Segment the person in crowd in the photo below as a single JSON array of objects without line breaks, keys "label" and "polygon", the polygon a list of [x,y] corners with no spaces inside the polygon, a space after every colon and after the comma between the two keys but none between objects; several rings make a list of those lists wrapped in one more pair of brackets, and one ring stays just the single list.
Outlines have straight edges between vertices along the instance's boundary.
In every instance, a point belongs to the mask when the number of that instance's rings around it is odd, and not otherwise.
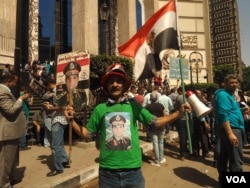
[{"label": "person in crowd", "polygon": [[248,125],[250,117],[250,109],[248,105],[247,106],[247,101],[246,101],[243,93],[242,90],[237,90],[237,92],[235,92],[235,96],[239,106],[242,112],[242,113],[244,120],[244,127],[243,144],[244,146],[248,145],[249,142],[248,137]]},{"label": "person in crowd", "polygon": [[215,127],[214,129],[215,125],[214,127],[215,122],[214,117],[213,102],[214,94],[212,93],[208,93],[207,97],[207,101],[206,105],[211,109],[211,113],[208,114],[209,123],[210,127],[210,144],[214,149],[215,141]]},{"label": "person in crowd", "polygon": [[[24,112],[26,119],[26,129],[27,129],[29,124],[30,112],[29,108],[32,104],[33,106],[33,96],[32,96],[28,98],[27,99],[22,101],[22,108]],[[21,138],[20,137],[19,149],[22,150],[26,150],[31,149],[28,145],[26,137],[27,132],[27,130]],[[20,89],[20,96],[21,96],[29,92],[28,89],[28,87],[24,86],[23,85]]]},{"label": "person in crowd", "polygon": [[70,160],[68,155],[65,150],[64,145],[64,133],[65,129],[68,125],[68,123],[65,116],[63,112],[64,107],[60,106],[56,103],[56,99],[54,99],[52,104],[49,102],[44,102],[45,108],[48,111],[52,111],[51,124],[51,135],[52,137],[51,142],[51,146],[54,162],[54,169],[53,169],[48,173],[47,174],[48,177],[55,176],[59,174],[63,174],[64,168],[70,168],[70,166],[71,160]]},{"label": "person in crowd", "polygon": [[[183,115],[183,114],[186,109],[189,113],[191,111],[191,107],[187,104],[183,105],[180,109],[171,115],[158,118],[154,116],[147,110],[140,105],[135,100],[129,101],[124,97],[124,93],[128,91],[131,83],[127,76],[123,67],[120,63],[114,63],[108,67],[107,71],[103,76],[101,80],[101,85],[109,97],[108,101],[100,104],[95,108],[86,126],[79,126],[74,120],[72,124],[73,129],[82,137],[86,138],[89,132],[94,133],[99,133],[100,135],[99,181],[100,188],[109,187],[130,187],[143,188],[145,185],[145,181],[141,171],[142,159],[142,155],[139,140],[139,134],[136,122],[138,120],[144,124],[150,124],[157,127],[163,127],[168,123]],[[124,150],[111,150],[107,148],[106,143],[108,132],[107,125],[110,119],[110,113],[123,114],[126,118],[127,134],[131,139],[131,148]],[[64,113],[68,121],[72,121],[74,117],[74,110],[72,106],[67,106],[64,111]]]},{"label": "person in crowd", "polygon": [[131,86],[127,94],[127,97],[130,99],[135,99],[135,97],[137,94],[137,89],[136,85],[131,85]]},{"label": "person in crowd", "polygon": [[2,76],[0,87],[0,133],[1,131],[0,138],[0,187],[12,187],[13,182],[16,181],[14,176],[16,171],[16,168],[19,162],[19,140],[23,135],[26,129],[26,121],[24,113],[22,109],[22,102],[30,97],[28,92],[16,99],[10,90],[17,85],[18,81],[18,76],[11,71]]},{"label": "person in crowd", "polygon": [[161,72],[159,71],[158,70],[155,74],[154,81],[154,85],[157,86],[162,87],[163,83],[162,84]]},{"label": "person in crowd", "polygon": [[[142,104],[143,108],[144,107],[149,104],[151,103],[150,96],[150,94],[154,91],[156,91],[158,95],[159,98],[161,95],[162,94],[158,92],[159,88],[159,86],[155,86],[149,85],[147,88],[147,92],[145,96],[144,95],[144,100]],[[151,134],[149,132],[149,128],[150,127],[146,126],[146,139],[149,143],[150,142],[152,141]]]},{"label": "person in crowd", "polygon": [[43,116],[44,110],[44,108],[40,108],[42,109],[36,111],[32,117],[32,122],[35,127],[36,138],[36,142],[37,146],[41,146],[44,145],[44,141],[40,138],[45,137],[43,136],[44,134],[44,129],[45,125]]},{"label": "person in crowd", "polygon": [[[210,158],[213,157],[209,154],[208,141],[208,131],[210,130],[210,126],[206,118],[205,117],[201,118],[198,118],[194,112],[193,115],[193,129],[192,136],[193,142],[192,140],[193,148],[193,155],[196,156],[200,156],[200,150],[201,148],[202,156],[202,157],[206,158],[206,157]],[[194,92],[199,100],[204,103],[203,96],[201,90],[198,89]]]},{"label": "person in crowd", "polygon": [[138,103],[142,105],[144,98],[144,89],[142,87],[138,87],[137,93],[136,94],[134,98]]},{"label": "person in crowd", "polygon": [[[144,90],[142,86],[140,86],[140,88],[139,86],[136,94],[134,98],[141,106],[144,100]],[[138,129],[141,131],[145,131],[145,127],[141,122],[137,121]]]},{"label": "person in crowd", "polygon": [[[51,146],[51,137],[52,121],[52,117],[53,111],[49,110],[46,110],[45,106],[43,111],[44,125],[45,123],[44,132],[44,147],[46,148]],[[56,94],[55,92],[56,86],[55,80],[49,79],[47,82],[46,87],[46,91],[44,95],[42,97],[43,102],[47,102],[48,103],[52,106],[53,106]]]},{"label": "person in crowd", "polygon": [[30,60],[25,64],[24,69],[25,71],[30,73],[31,75],[32,71],[31,61]]},{"label": "person in crowd", "polygon": [[174,107],[175,105],[176,99],[179,94],[178,95],[177,88],[175,87],[173,88],[171,88],[170,91],[169,95],[167,96],[171,98],[173,105]]},{"label": "person in crowd", "polygon": [[169,85],[169,80],[167,75],[165,75],[163,82],[163,84],[168,90],[170,86]]},{"label": "person in crowd", "polygon": [[152,85],[148,85],[146,89],[147,90],[144,96],[144,99],[142,105],[144,108],[148,103],[149,105],[151,101],[150,100],[150,96],[151,92],[155,89],[154,88]]},{"label": "person in crowd", "polygon": [[[159,103],[161,103],[164,107],[167,115],[169,115],[174,109],[174,108],[171,98],[167,95],[168,91],[168,88],[164,87],[166,88],[163,88],[163,91],[160,97],[159,98]],[[168,134],[170,130],[171,126],[170,125],[166,125],[165,129],[166,134]]]},{"label": "person in crowd", "polygon": [[221,173],[229,171],[232,172],[241,172],[243,171],[242,167],[243,163],[243,140],[242,136],[244,131],[244,120],[240,109],[235,99],[234,94],[239,85],[237,76],[233,75],[234,74],[230,74],[226,76],[225,75],[223,89],[217,90],[214,95],[214,101],[215,121],[216,121],[215,125],[218,126],[218,133],[220,138],[220,142],[221,146],[220,151],[217,167],[219,175],[219,181],[221,181]]},{"label": "person in crowd", "polygon": [[11,69],[11,68],[10,64],[5,64],[5,68],[3,69],[2,74],[3,75],[10,71]]},{"label": "person in crowd", "polygon": [[50,75],[50,71],[51,65],[48,59],[45,59],[45,63],[44,61],[43,66],[45,67],[45,71],[46,71],[48,75]]},{"label": "person in crowd", "polygon": [[210,114],[214,114],[212,112],[212,108],[211,101],[208,100],[208,94],[204,91],[203,90],[200,101],[203,102],[205,105],[206,106],[210,108],[211,110],[208,115],[205,116],[206,123],[205,126],[205,134],[207,138],[208,146],[208,148],[209,150],[214,148],[212,141],[212,125],[213,127],[212,123],[214,123],[210,121],[214,120],[210,118]]},{"label": "person in crowd", "polygon": [[163,92],[162,93],[159,97],[159,103],[163,104],[164,107],[167,114],[168,115],[172,112],[174,108],[171,98],[167,95],[168,91],[168,90],[167,88],[163,88]]},{"label": "person in crowd", "polygon": [[[164,131],[165,127],[159,127],[159,128],[154,126],[146,125],[149,126],[149,132],[151,135],[153,146],[154,153],[155,157],[154,162],[151,163],[151,165],[156,166],[160,166],[161,163],[165,163],[166,161],[166,159],[164,157]],[[151,102],[150,104],[146,105],[146,107],[145,108],[152,114],[157,117],[159,117],[166,116],[167,114],[164,107],[158,100],[158,93],[155,91],[153,91],[150,96]]]},{"label": "person in crowd", "polygon": [[[180,142],[179,153],[179,159],[183,161],[185,160],[186,154],[188,150],[187,149],[187,143],[188,137],[187,128],[186,117],[183,115],[182,117],[178,118],[179,119],[175,121],[175,125],[177,129],[178,134]],[[184,105],[184,101],[182,87],[179,87],[177,90],[178,96],[176,97],[174,109],[176,110],[180,108],[183,103]],[[190,124],[189,125],[190,127]]]}]

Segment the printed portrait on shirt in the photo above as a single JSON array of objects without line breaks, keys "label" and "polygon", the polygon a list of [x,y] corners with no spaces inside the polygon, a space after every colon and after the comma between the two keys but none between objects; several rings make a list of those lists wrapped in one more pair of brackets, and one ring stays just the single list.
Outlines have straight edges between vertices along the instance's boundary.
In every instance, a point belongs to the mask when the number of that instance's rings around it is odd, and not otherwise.
[{"label": "printed portrait on shirt", "polygon": [[106,125],[106,146],[108,150],[127,150],[131,149],[131,140],[130,121],[130,114],[125,112],[119,112],[121,113],[115,112],[113,112],[106,115],[105,123]]}]

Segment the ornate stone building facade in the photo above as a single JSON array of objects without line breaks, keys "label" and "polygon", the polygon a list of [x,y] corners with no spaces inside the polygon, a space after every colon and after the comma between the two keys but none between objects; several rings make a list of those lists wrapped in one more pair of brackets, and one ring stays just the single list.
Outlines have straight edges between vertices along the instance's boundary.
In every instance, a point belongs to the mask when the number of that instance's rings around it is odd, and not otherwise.
[{"label": "ornate stone building facade", "polygon": [[14,65],[14,53],[15,47],[16,27],[16,7],[17,1],[15,0],[7,0],[9,1],[4,0],[0,0],[0,5],[1,3],[0,10],[0,37],[0,68],[3,68],[6,63],[13,65]]},{"label": "ornate stone building facade", "polygon": [[[213,82],[212,65],[227,63],[232,64],[236,69],[240,76],[242,68],[240,51],[237,8],[236,0],[229,0],[225,1],[219,0],[177,0],[178,29],[179,29],[183,47],[181,53],[190,64],[189,79],[184,82],[188,83],[192,82],[194,83]],[[146,21],[150,17],[161,7],[168,1],[166,0],[103,0],[73,0],[70,5],[72,8],[72,51],[82,51],[86,50],[93,54],[105,53],[111,55],[118,55],[117,47],[127,41],[137,32],[138,26],[137,20],[138,16],[138,8],[137,4],[139,3],[141,8],[141,18],[142,22]],[[0,14],[1,24],[9,27],[1,27],[0,36],[0,63],[9,63],[13,64],[14,60],[15,38],[16,24],[15,26],[16,14],[6,14],[6,10],[15,12],[16,5],[15,0],[1,0]],[[24,56],[28,59],[33,60],[38,59],[39,55],[38,45],[39,27],[38,17],[39,13],[38,10],[39,0],[23,0],[29,2],[29,22],[28,51]],[[104,4],[108,7],[109,14],[107,20],[100,17],[100,9]],[[230,52],[231,56],[227,56],[229,52],[222,49],[226,45],[231,46]],[[222,40],[222,36],[226,37],[231,36],[230,41],[226,42]],[[225,16],[220,15],[222,11],[226,13],[224,14],[236,19],[229,19]],[[162,74],[169,74],[168,70],[164,70]],[[227,30],[230,30],[231,34],[226,36]],[[22,54],[26,47],[22,46]],[[180,55],[175,50],[175,56]],[[20,41],[24,44],[28,41]]]},{"label": "ornate stone building facade", "polygon": [[[211,64],[210,41],[210,37],[208,21],[207,0],[197,0],[193,1],[185,0],[176,0],[177,23],[177,28],[180,33],[181,42],[182,44],[181,55],[185,58],[189,65],[189,72],[188,79],[183,81],[186,83],[201,83],[212,82],[212,68]],[[159,1],[161,7],[167,2],[165,1]],[[179,51],[174,51],[176,57],[179,55]],[[173,80],[171,84],[172,86],[177,82]],[[165,73],[169,75],[170,70],[167,70]]]},{"label": "ornate stone building facade", "polygon": [[39,37],[38,39],[39,33],[39,24],[38,20],[39,16],[39,0],[29,0],[29,37],[29,43],[28,41],[29,46],[28,55],[29,53],[28,60],[30,60],[32,62],[39,59],[38,45]]}]

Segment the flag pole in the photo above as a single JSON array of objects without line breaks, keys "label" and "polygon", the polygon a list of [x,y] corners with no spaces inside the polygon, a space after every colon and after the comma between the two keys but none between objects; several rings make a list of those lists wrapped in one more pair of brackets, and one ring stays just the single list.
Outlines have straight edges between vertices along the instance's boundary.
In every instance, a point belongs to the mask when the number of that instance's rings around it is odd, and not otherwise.
[{"label": "flag pole", "polygon": [[[177,32],[178,48],[179,65],[180,71],[181,83],[183,98],[183,102],[186,103],[187,99],[186,101],[185,92],[185,88],[183,76],[182,71],[182,64],[183,58],[181,54],[181,45],[180,32],[178,28],[178,22],[177,5],[177,0],[175,0],[176,16],[176,28]],[[193,154],[192,143],[190,131],[189,116],[187,112],[185,112],[185,117],[187,129],[189,148],[189,151],[191,155]]]}]

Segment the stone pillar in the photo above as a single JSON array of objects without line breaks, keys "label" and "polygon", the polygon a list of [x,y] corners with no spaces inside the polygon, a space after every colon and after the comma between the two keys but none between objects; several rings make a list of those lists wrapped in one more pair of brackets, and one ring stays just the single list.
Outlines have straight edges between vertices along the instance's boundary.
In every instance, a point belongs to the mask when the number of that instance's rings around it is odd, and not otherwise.
[{"label": "stone pillar", "polygon": [[32,63],[34,60],[38,60],[38,40],[39,40],[38,36],[39,28],[38,30],[39,24],[38,20],[39,12],[39,0],[29,0],[29,53],[29,59]]},{"label": "stone pillar", "polygon": [[98,0],[73,0],[72,3],[72,51],[82,51],[87,50],[89,53],[94,54],[98,54],[98,45],[99,47],[98,40],[98,12],[99,14],[98,5]]},{"label": "stone pillar", "polygon": [[206,1],[203,1],[204,20],[205,36],[205,43],[206,63],[207,77],[207,81],[208,83],[212,83],[213,81],[213,69],[212,60],[211,47],[211,37],[209,21],[209,0],[204,0]]},{"label": "stone pillar", "polygon": [[[137,31],[136,14],[136,1],[134,0],[128,0],[124,1],[118,0],[117,3],[117,7],[118,27],[118,45],[121,45],[128,41]],[[145,18],[141,19],[147,21],[147,19],[153,15],[158,8],[158,0],[146,0],[148,1],[143,1],[144,5],[145,6],[142,6]]]},{"label": "stone pillar", "polygon": [[117,2],[117,6],[118,28],[118,45],[121,45],[128,41],[136,32],[136,4],[135,0],[131,0],[121,1],[121,0]]},{"label": "stone pillar", "polygon": [[4,64],[9,64],[13,66],[14,64],[14,56],[15,42],[16,22],[16,13],[17,1],[15,0],[7,0],[9,1],[4,0],[0,0],[0,17],[1,23],[0,36],[0,68],[4,68]]}]

